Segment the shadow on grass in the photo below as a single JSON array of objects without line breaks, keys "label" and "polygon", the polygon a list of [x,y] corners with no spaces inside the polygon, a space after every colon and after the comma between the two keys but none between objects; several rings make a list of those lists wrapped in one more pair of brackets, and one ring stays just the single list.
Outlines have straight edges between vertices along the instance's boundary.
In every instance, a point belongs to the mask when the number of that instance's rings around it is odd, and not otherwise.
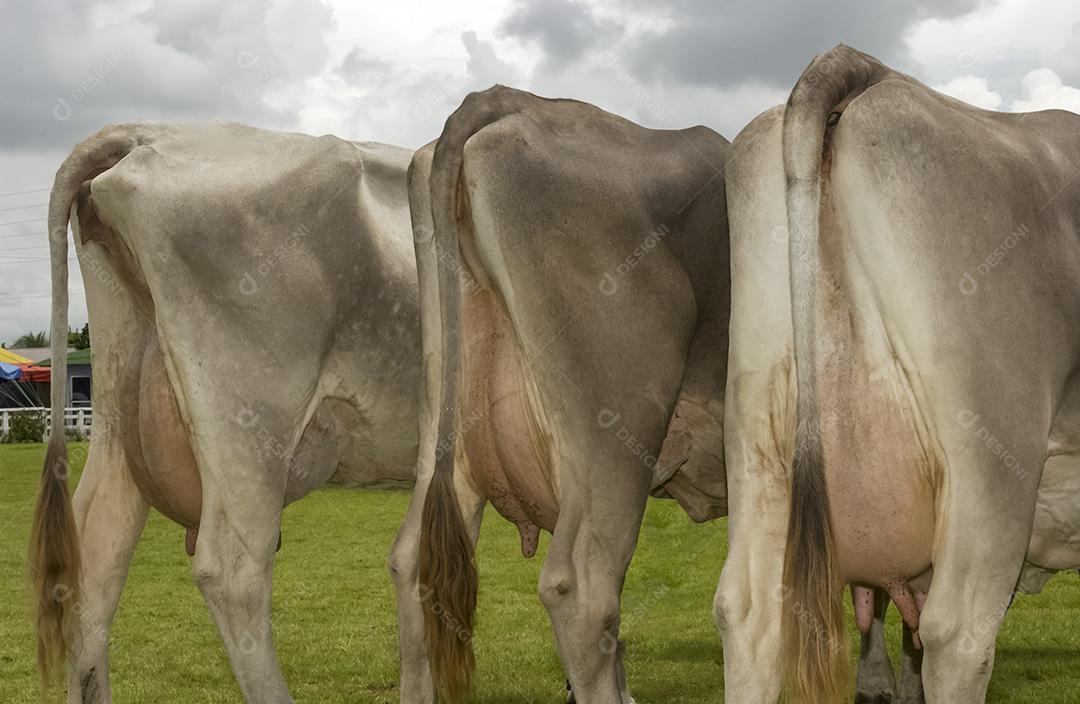
[{"label": "shadow on grass", "polygon": [[704,642],[698,639],[663,640],[661,644],[653,643],[651,648],[648,642],[636,644],[634,653],[650,660],[680,662],[711,662],[722,663],[722,648],[718,637],[715,642]]}]

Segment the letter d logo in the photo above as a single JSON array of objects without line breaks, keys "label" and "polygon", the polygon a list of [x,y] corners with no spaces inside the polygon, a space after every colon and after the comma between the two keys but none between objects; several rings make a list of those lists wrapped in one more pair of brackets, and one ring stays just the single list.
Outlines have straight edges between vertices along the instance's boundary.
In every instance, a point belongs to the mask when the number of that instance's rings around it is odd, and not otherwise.
[{"label": "letter d logo", "polygon": [[963,295],[972,295],[978,290],[978,283],[974,277],[969,272],[965,272],[959,283],[959,289]]},{"label": "letter d logo", "polygon": [[245,272],[239,284],[239,289],[242,294],[249,296],[255,294],[258,290],[258,285],[254,278],[247,272]]},{"label": "letter d logo", "polygon": [[602,409],[597,415],[597,421],[601,428],[607,429],[613,426],[619,419],[620,415],[612,410],[606,409]]}]

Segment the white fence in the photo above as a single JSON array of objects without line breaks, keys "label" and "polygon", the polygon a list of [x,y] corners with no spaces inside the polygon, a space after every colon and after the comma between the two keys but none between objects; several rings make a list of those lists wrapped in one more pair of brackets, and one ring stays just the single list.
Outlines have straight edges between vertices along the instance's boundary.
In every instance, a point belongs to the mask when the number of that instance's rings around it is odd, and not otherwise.
[{"label": "white fence", "polygon": [[[64,420],[64,429],[78,432],[82,437],[90,438],[93,415],[91,407],[73,407],[65,409]],[[51,414],[48,408],[1,408],[0,413],[0,437],[7,435],[11,426],[12,416],[19,413],[33,412],[44,413],[47,420],[46,438],[51,429]]]}]

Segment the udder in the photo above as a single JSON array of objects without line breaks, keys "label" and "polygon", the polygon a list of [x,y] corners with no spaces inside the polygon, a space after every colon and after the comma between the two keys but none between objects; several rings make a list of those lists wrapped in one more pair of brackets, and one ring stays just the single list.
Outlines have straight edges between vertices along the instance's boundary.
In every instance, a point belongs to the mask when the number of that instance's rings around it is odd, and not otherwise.
[{"label": "udder", "polygon": [[535,553],[539,527],[552,532],[559,514],[551,458],[550,442],[537,396],[502,302],[487,290],[464,292],[461,314],[462,366],[462,388],[458,414],[458,430],[466,463],[462,469],[502,516],[517,525],[521,535],[523,552],[527,555]]},{"label": "udder", "polygon": [[142,351],[131,356],[121,372],[121,392],[127,406],[121,418],[125,451],[134,481],[149,504],[172,520],[189,529],[189,553],[194,551],[194,534],[200,521],[202,492],[201,480],[186,427],[181,417],[177,399],[167,375],[164,357],[156,338],[148,334],[141,345]]},{"label": "udder", "polygon": [[853,586],[858,626],[866,633],[873,613],[872,593],[865,584],[885,588],[911,630],[918,647],[919,617],[929,584],[935,517],[934,493],[929,478],[932,474],[904,409],[897,406],[894,399],[885,399],[863,389],[858,408],[848,406],[846,420],[823,441],[831,515],[840,573]]},{"label": "udder", "polygon": [[826,336],[830,354],[818,365],[819,410],[823,454],[838,567],[847,583],[884,587],[913,631],[918,629],[918,617],[931,566],[936,516],[935,495],[942,468],[905,373],[884,339],[862,330],[855,333],[858,344],[851,344],[851,329]]}]

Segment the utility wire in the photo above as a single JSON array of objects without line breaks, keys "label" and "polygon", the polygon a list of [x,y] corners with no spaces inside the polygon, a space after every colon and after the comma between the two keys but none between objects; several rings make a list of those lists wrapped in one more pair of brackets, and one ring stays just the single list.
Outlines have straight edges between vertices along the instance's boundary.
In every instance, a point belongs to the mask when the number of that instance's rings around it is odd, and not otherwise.
[{"label": "utility wire", "polygon": [[45,207],[49,204],[45,203],[37,203],[35,204],[25,205],[0,208],[0,212],[12,211],[13,210],[26,209],[40,207]]},{"label": "utility wire", "polygon": [[51,191],[51,188],[38,188],[40,189],[35,189],[20,191],[0,193],[0,197],[23,195],[41,192]]},{"label": "utility wire", "polygon": [[37,218],[33,219],[18,221],[0,222],[0,226],[7,225],[13,225],[30,223],[39,222],[45,222],[48,218]]}]

